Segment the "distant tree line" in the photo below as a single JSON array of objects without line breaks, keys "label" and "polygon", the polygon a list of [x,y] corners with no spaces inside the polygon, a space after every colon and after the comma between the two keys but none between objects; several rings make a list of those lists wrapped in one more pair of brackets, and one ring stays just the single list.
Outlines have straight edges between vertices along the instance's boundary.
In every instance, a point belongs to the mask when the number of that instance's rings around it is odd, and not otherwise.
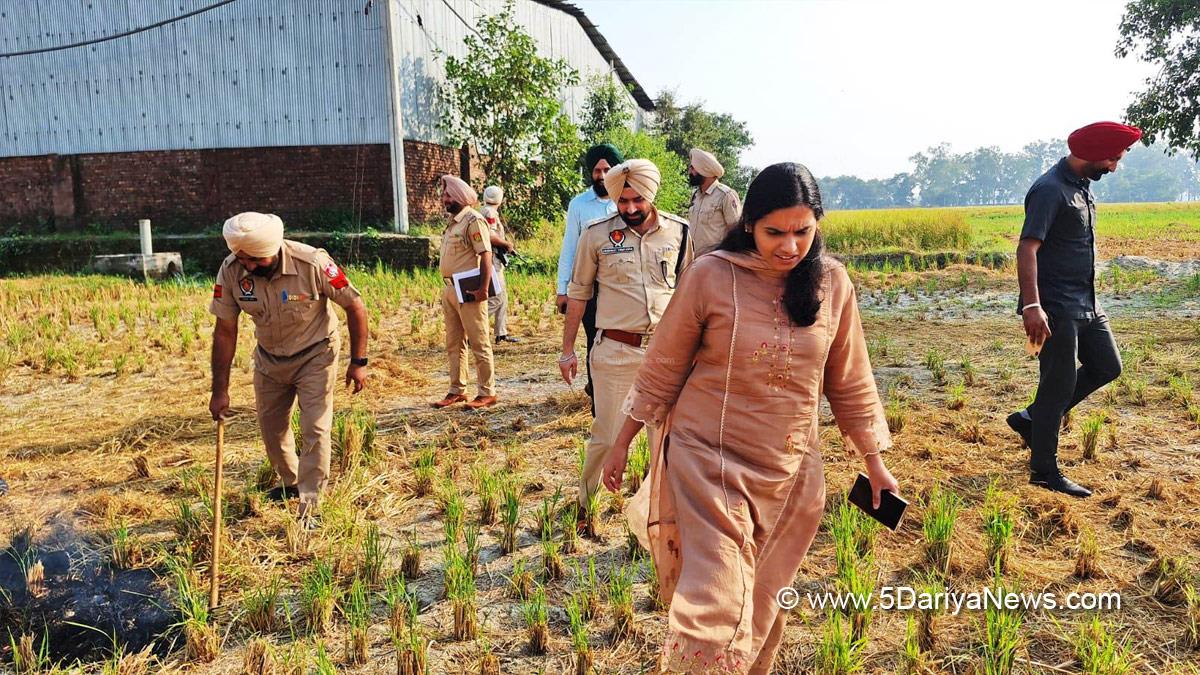
[{"label": "distant tree line", "polygon": [[[983,147],[962,153],[953,153],[948,144],[941,144],[909,157],[914,169],[881,179],[865,179],[848,175],[821,178],[820,183],[826,208],[837,209],[897,208],[912,206],[958,206],[1020,204],[1032,182],[1068,152],[1064,140],[1030,142],[1020,152],[1006,153],[995,147]],[[1200,199],[1200,166],[1186,155],[1168,155],[1163,145],[1147,147],[1138,145],[1131,150],[1116,171],[1092,185],[1098,200],[1110,202],[1156,202]]]}]

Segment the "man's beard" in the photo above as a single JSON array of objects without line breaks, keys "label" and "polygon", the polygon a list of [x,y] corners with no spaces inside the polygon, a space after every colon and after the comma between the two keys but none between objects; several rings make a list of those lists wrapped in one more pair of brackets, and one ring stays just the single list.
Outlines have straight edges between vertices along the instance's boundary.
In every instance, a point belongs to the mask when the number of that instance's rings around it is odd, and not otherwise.
[{"label": "man's beard", "polygon": [[604,183],[603,179],[597,180],[593,179],[592,184],[592,188],[597,196],[603,198],[608,196],[608,193]]},{"label": "man's beard", "polygon": [[642,212],[637,212],[633,214],[628,214],[621,212],[620,214],[621,218],[625,224],[631,227],[637,227],[642,225],[646,220],[646,214]]},{"label": "man's beard", "polygon": [[690,186],[694,187],[698,187],[702,185],[705,179],[705,177],[699,174],[689,174],[688,178],[688,182]]},{"label": "man's beard", "polygon": [[252,275],[263,278],[270,278],[279,267],[279,261],[277,260],[270,267],[258,266],[250,272]]},{"label": "man's beard", "polygon": [[445,206],[445,209],[449,214],[454,215],[458,214],[464,207],[463,205],[453,202]]},{"label": "man's beard", "polygon": [[1106,169],[1095,169],[1087,173],[1089,174],[1086,176],[1093,181],[1097,181],[1107,174],[1111,172]]}]

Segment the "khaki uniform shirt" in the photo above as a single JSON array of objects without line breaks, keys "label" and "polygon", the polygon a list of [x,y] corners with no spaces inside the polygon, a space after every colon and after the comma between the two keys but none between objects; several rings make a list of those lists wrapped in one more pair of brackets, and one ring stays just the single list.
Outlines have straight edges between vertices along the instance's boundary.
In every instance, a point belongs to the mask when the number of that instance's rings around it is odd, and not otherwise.
[{"label": "khaki uniform shirt", "polygon": [[690,235],[684,251],[679,250],[685,222],[682,218],[657,210],[656,223],[644,236],[639,235],[616,214],[592,222],[580,238],[568,293],[569,298],[585,301],[592,299],[594,282],[599,284],[596,318],[596,328],[621,330],[641,334],[649,334],[654,331],[673,294],[676,283],[676,266],[682,254],[685,266],[693,261],[694,253]]},{"label": "khaki uniform shirt", "polygon": [[499,216],[499,211],[495,206],[485,205],[480,210],[481,215],[484,217],[490,230],[495,234],[502,239],[506,238],[505,226]]},{"label": "khaki uniform shirt", "polygon": [[731,228],[738,222],[741,212],[741,203],[736,191],[717,180],[706,190],[697,189],[693,193],[688,219],[697,255],[708,253],[717,247]]},{"label": "khaki uniform shirt", "polygon": [[317,343],[335,335],[339,324],[336,314],[328,304],[329,299],[345,308],[361,296],[345,274],[324,250],[294,241],[284,240],[280,253],[279,267],[271,278],[258,277],[248,272],[232,253],[224,260],[219,270],[209,311],[220,319],[235,320],[241,311],[249,314],[255,325],[256,338],[260,347],[269,354],[280,357],[292,356]]},{"label": "khaki uniform shirt", "polygon": [[442,278],[449,278],[455,273],[467,271],[480,267],[479,255],[491,251],[490,232],[483,216],[475,208],[465,207],[452,218],[442,236],[441,242],[439,268]]}]

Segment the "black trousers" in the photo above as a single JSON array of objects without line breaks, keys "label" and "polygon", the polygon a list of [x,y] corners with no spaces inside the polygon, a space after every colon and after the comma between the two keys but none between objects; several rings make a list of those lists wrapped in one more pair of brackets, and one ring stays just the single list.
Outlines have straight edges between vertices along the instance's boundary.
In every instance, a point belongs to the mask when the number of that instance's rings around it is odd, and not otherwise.
[{"label": "black trousers", "polygon": [[591,400],[592,417],[595,418],[595,407],[593,391],[590,356],[597,332],[596,321],[597,302],[595,292],[593,297],[588,301],[582,318],[582,322],[586,338],[586,359],[587,382],[584,390]]},{"label": "black trousers", "polygon": [[1062,417],[1071,409],[1096,390],[1120,376],[1122,368],[1119,353],[1106,315],[1100,315],[1093,319],[1074,319],[1050,315],[1051,337],[1047,339],[1040,353],[1040,376],[1035,401],[1027,408],[1032,421],[1030,470],[1036,474],[1057,471],[1057,453]]}]

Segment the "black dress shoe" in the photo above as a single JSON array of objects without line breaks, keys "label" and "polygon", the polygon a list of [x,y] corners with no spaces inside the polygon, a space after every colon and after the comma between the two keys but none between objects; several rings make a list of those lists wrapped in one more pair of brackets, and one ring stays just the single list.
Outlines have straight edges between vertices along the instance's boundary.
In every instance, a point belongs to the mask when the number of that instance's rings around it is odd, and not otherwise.
[{"label": "black dress shoe", "polygon": [[1030,484],[1072,496],[1082,498],[1090,496],[1092,492],[1088,489],[1072,481],[1059,472],[1055,471],[1051,473],[1031,473]]},{"label": "black dress shoe", "polygon": [[507,342],[516,344],[521,342],[521,340],[517,338],[511,336],[505,335],[497,336],[496,343]]},{"label": "black dress shoe", "polygon": [[298,488],[294,486],[276,487],[269,491],[266,496],[269,501],[281,502],[293,498],[299,498]]},{"label": "black dress shoe", "polygon": [[1032,421],[1024,417],[1018,412],[1014,412],[1007,417],[1006,421],[1009,427],[1021,437],[1024,443],[1024,447],[1030,447],[1030,442],[1032,430]]}]

